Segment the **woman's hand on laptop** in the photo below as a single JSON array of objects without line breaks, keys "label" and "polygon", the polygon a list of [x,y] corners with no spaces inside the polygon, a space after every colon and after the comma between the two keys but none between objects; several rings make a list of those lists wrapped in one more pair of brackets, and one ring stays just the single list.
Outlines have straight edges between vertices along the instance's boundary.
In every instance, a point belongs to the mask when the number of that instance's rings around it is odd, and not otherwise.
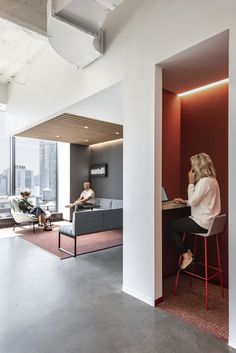
[{"label": "woman's hand on laptop", "polygon": [[187,201],[182,199],[183,198],[175,198],[173,201],[173,203],[186,205],[187,203]]}]

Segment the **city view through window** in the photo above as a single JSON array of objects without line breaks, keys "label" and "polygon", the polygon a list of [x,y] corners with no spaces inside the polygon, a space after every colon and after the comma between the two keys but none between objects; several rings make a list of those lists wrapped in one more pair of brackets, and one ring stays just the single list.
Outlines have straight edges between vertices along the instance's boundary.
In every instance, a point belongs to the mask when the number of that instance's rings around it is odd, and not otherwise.
[{"label": "city view through window", "polygon": [[3,112],[0,112],[1,125],[0,134],[0,151],[1,149],[0,158],[0,218],[10,216],[10,212],[8,200],[8,196],[10,195],[10,138],[5,133],[5,116]]},{"label": "city view through window", "polygon": [[17,137],[15,139],[15,194],[17,195],[26,190],[31,192],[30,200],[35,205],[41,206],[52,211],[56,211],[57,181],[57,146],[56,142]]},{"label": "city view through window", "polygon": [[[20,191],[30,191],[31,195],[30,200],[34,205],[38,205],[51,211],[56,211],[57,207],[57,143],[49,141],[25,138],[20,137],[16,137],[14,150],[15,152],[15,181],[13,184],[16,190],[12,192],[15,195],[20,195]],[[2,151],[0,158],[0,218],[8,217],[11,216],[8,201],[8,197],[11,193],[11,185],[10,152],[10,137],[5,137],[0,134],[0,146]]]}]

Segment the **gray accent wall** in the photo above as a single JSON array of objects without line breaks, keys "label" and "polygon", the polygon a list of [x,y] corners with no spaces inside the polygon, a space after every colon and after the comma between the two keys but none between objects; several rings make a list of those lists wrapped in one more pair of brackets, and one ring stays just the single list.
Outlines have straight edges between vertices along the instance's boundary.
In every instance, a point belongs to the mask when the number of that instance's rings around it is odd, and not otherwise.
[{"label": "gray accent wall", "polygon": [[91,150],[89,146],[78,145],[76,144],[71,144],[70,147],[70,201],[72,202],[78,198],[80,194],[83,190],[83,184],[84,182],[89,180],[89,173],[91,154]]},{"label": "gray accent wall", "polygon": [[91,177],[91,186],[95,193],[96,197],[102,198],[106,198],[123,199],[123,140],[118,140],[105,143],[94,145],[91,146],[91,166],[102,163],[107,163],[108,167],[108,177]]},{"label": "gray accent wall", "polygon": [[[119,140],[90,146],[86,146],[74,144],[70,144],[70,202],[75,201],[83,190],[83,183],[89,180],[91,183],[91,187],[94,191],[96,197],[101,198],[123,199],[123,140]],[[91,166],[101,163],[107,163],[108,167],[108,177],[90,177],[89,175]]]}]

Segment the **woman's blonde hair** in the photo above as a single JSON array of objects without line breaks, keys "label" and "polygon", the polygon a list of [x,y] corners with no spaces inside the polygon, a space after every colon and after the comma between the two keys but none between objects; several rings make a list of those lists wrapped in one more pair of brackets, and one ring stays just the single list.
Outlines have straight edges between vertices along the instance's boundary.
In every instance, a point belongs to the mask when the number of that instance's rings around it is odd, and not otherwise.
[{"label": "woman's blonde hair", "polygon": [[195,178],[196,184],[201,178],[206,177],[212,177],[216,178],[216,171],[213,163],[211,158],[208,154],[204,153],[200,153],[191,157],[190,160],[194,174],[195,174]]}]

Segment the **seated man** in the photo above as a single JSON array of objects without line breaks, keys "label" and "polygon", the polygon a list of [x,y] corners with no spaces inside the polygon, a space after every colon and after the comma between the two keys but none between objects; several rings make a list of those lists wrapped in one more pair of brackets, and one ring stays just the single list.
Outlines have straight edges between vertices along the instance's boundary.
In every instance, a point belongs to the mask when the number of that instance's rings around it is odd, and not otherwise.
[{"label": "seated man", "polygon": [[83,187],[84,187],[84,191],[80,194],[80,197],[71,204],[64,206],[68,208],[75,207],[76,212],[79,209],[86,208],[89,206],[91,206],[95,205],[95,195],[94,191],[90,188],[90,183],[88,182],[84,182]]}]

